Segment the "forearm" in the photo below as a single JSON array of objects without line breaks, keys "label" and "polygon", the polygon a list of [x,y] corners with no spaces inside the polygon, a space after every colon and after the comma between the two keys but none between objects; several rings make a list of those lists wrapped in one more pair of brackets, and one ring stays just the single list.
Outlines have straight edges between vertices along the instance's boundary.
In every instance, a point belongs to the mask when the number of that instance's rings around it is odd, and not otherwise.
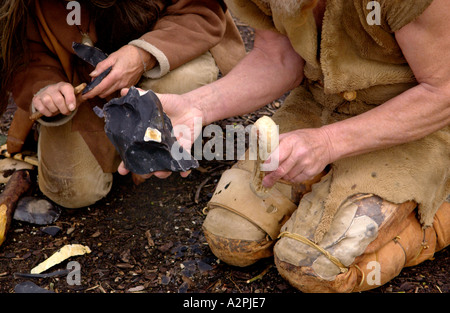
[{"label": "forearm", "polygon": [[292,48],[287,38],[269,31],[257,31],[253,50],[229,73],[224,77],[211,84],[202,87],[184,95],[193,103],[203,111],[203,125],[226,118],[252,112],[269,103],[300,84],[303,78],[303,69],[304,61]]},{"label": "forearm", "polygon": [[420,84],[385,103],[363,114],[332,124],[321,127],[329,141],[331,162],[347,157],[361,154],[401,144],[420,139],[450,124],[450,93],[444,89],[432,88],[424,84]]}]

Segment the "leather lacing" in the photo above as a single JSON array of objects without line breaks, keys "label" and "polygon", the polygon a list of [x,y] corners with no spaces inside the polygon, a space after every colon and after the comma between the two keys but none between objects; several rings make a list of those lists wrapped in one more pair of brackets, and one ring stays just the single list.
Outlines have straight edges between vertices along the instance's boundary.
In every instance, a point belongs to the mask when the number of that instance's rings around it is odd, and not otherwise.
[{"label": "leather lacing", "polygon": [[278,236],[278,238],[287,237],[301,242],[313,248],[314,248],[320,252],[326,257],[335,265],[339,268],[341,273],[345,273],[348,272],[348,268],[338,259],[329,253],[329,252],[313,242],[307,238],[301,235],[284,231]]},{"label": "leather lacing", "polygon": [[[349,268],[344,265],[341,261],[329,253],[329,252],[313,242],[307,238],[301,235],[285,231],[281,233],[280,233],[278,237],[278,238],[287,237],[301,242],[313,248],[314,248],[320,252],[329,259],[332,263],[338,267],[341,273],[347,273],[349,269]],[[359,286],[361,286],[364,282],[365,278],[365,274],[357,264],[355,264],[351,266],[353,266],[358,270],[362,273],[361,274],[362,278],[361,278]]]}]

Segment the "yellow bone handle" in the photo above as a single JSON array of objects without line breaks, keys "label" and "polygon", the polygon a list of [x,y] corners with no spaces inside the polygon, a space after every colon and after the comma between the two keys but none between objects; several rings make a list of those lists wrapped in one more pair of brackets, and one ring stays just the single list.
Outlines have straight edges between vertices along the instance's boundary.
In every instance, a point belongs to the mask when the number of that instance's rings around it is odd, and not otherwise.
[{"label": "yellow bone handle", "polygon": [[[257,148],[253,147],[252,155],[256,153],[256,160],[251,183],[252,190],[259,196],[265,196],[270,189],[266,188],[262,185],[262,181],[266,173],[262,169],[262,165],[277,148],[279,143],[279,132],[278,127],[270,117],[264,116],[256,121],[252,129],[252,143],[256,137]],[[275,170],[275,168],[270,168],[270,170]],[[273,163],[271,167],[275,166]]]}]

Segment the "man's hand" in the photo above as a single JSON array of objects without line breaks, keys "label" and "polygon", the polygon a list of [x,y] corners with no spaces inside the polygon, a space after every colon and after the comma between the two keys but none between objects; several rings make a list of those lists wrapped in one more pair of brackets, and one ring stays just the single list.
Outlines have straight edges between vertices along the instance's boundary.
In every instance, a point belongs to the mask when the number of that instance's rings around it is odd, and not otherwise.
[{"label": "man's hand", "polygon": [[[190,151],[195,138],[200,134],[194,131],[201,132],[202,126],[203,114],[201,110],[191,103],[187,102],[182,95],[168,94],[157,94],[157,95],[161,102],[164,110],[171,120],[173,126],[173,130],[178,142],[186,151]],[[143,180],[150,178],[152,175],[162,179],[169,177],[172,172],[166,171],[157,171],[159,172],[149,173],[145,175],[137,175]],[[125,175],[129,173],[129,171],[125,166],[123,162],[121,162],[118,169],[118,174]],[[179,173],[183,177],[187,177],[191,171]],[[127,95],[128,89],[122,89],[121,94],[123,96]],[[200,125],[195,126],[196,121]]]},{"label": "man's hand", "polygon": [[310,180],[323,171],[326,166],[332,162],[331,146],[328,137],[324,129],[319,128],[317,129],[301,129],[280,135],[280,140],[278,148],[274,151],[265,163],[269,164],[274,157],[278,158],[278,162],[279,166],[276,170],[269,173],[263,178],[263,185],[269,188],[273,186],[277,181],[281,179],[295,183],[299,183]]}]

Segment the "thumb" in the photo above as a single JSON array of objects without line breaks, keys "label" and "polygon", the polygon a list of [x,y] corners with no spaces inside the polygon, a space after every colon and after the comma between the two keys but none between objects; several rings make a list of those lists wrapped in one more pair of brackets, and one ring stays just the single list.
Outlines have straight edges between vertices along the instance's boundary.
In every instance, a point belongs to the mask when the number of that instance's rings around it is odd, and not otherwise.
[{"label": "thumb", "polygon": [[126,96],[129,90],[129,88],[125,88],[121,89],[121,93],[120,91],[121,96]]},{"label": "thumb", "polygon": [[118,173],[121,175],[127,175],[129,172],[128,168],[127,170],[123,162],[121,162],[118,168]]}]

